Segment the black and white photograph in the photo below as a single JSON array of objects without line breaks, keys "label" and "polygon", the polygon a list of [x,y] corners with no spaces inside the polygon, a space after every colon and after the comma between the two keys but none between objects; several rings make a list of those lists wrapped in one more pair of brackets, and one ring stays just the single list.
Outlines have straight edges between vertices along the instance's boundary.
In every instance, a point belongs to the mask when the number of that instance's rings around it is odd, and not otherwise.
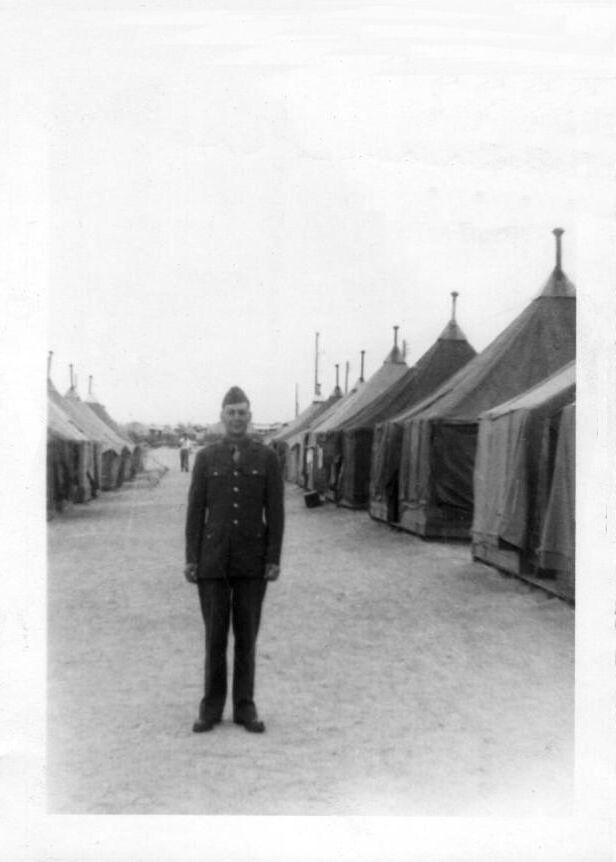
[{"label": "black and white photograph", "polygon": [[8,282],[2,389],[7,411],[7,470],[16,490],[3,496],[8,581],[2,618],[6,711],[3,728],[7,860],[387,860],[611,860],[614,852],[614,482],[616,13],[607,3],[314,0],[184,0],[93,4],[69,1],[15,7],[5,16]]}]

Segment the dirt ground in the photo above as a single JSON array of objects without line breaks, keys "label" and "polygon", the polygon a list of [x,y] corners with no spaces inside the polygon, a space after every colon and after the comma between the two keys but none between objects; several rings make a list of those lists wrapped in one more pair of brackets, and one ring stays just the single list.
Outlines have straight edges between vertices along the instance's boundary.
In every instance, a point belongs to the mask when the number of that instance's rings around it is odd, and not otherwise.
[{"label": "dirt ground", "polygon": [[301,490],[287,485],[287,520],[281,580],[268,586],[258,650],[257,704],[268,731],[262,736],[249,734],[230,721],[228,704],[224,723],[208,735],[191,733],[202,687],[203,633],[196,590],[183,579],[183,526],[189,475],[180,471],[177,451],[156,450],[171,469],[155,487],[142,480],[63,514],[49,524],[48,619],[48,811],[69,814],[379,814],[463,816],[568,816],[572,802],[574,641],[574,609],[557,599],[471,560],[467,544],[428,543],[371,520],[367,514],[328,506],[306,510]]}]

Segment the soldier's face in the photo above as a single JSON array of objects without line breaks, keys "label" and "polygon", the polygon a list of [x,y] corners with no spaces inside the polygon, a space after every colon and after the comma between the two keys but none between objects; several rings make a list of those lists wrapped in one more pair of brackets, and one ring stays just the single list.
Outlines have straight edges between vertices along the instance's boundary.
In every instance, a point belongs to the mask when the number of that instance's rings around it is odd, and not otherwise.
[{"label": "soldier's face", "polygon": [[221,414],[221,420],[225,428],[226,435],[232,438],[239,438],[246,435],[251,418],[250,406],[245,402],[234,404],[228,404],[223,407]]}]

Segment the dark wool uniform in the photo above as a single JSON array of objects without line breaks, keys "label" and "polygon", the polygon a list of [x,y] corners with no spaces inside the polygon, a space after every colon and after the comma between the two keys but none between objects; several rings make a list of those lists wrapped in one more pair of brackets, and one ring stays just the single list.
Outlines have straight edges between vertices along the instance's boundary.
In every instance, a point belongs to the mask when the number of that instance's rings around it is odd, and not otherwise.
[{"label": "dark wool uniform", "polygon": [[283,487],[279,464],[275,453],[259,442],[246,438],[234,444],[227,438],[223,441],[199,451],[194,464],[186,520],[186,563],[197,565],[198,588],[206,635],[205,690],[200,709],[201,719],[218,721],[222,718],[227,692],[226,652],[230,619],[234,633],[233,718],[250,721],[255,718],[254,687],[256,642],[267,581],[264,577],[266,564],[279,564],[284,524]]}]

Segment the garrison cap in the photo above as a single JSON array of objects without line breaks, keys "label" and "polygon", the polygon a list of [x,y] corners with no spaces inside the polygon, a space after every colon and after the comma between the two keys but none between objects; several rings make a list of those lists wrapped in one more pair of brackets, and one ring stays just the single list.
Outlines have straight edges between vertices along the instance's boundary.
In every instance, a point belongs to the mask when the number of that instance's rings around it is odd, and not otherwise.
[{"label": "garrison cap", "polygon": [[244,402],[250,404],[248,397],[240,387],[236,386],[232,386],[226,393],[222,402],[222,408],[230,404],[236,404]]}]

